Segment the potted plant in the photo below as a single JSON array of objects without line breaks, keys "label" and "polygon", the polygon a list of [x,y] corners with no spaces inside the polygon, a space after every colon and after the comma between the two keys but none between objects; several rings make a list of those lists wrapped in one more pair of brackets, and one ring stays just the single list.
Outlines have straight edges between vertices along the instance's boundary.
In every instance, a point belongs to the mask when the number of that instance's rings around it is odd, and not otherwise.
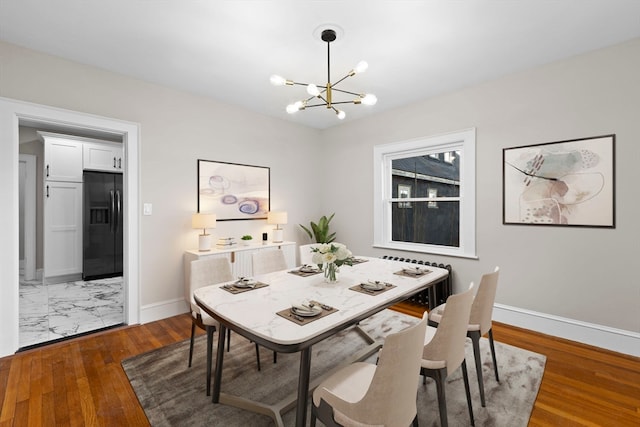
[{"label": "potted plant", "polygon": [[307,233],[310,238],[315,239],[316,243],[332,243],[335,239],[336,232],[330,233],[329,228],[329,224],[336,213],[332,213],[328,218],[324,215],[319,219],[318,223],[311,221],[310,224],[310,229],[301,224],[299,224],[302,229]]},{"label": "potted plant", "polygon": [[243,245],[248,246],[251,240],[252,240],[252,236],[250,235],[243,235],[241,238]]}]

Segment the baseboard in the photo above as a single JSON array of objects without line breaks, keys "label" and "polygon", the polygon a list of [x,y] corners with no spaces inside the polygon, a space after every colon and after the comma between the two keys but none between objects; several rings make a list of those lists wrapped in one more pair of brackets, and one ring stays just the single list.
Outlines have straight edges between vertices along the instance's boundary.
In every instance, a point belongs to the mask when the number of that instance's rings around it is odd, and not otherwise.
[{"label": "baseboard", "polygon": [[500,304],[494,304],[493,320],[546,334],[590,345],[633,356],[640,357],[640,334],[633,332],[571,319]]},{"label": "baseboard", "polygon": [[174,316],[188,312],[187,306],[183,297],[171,300],[142,306],[140,312],[140,323],[143,324],[158,320],[159,320]]}]

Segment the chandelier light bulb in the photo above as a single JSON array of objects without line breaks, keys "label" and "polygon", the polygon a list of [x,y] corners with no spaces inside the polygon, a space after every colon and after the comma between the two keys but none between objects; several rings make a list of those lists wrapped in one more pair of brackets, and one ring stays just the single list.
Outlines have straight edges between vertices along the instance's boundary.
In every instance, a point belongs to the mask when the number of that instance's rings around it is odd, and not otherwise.
[{"label": "chandelier light bulb", "polygon": [[356,66],[353,71],[356,73],[361,73],[367,70],[368,66],[368,63],[364,61],[360,61]]},{"label": "chandelier light bulb", "polygon": [[338,109],[337,114],[338,119],[342,120],[346,117],[346,113],[344,111],[340,110],[339,111]]},{"label": "chandelier light bulb", "polygon": [[315,84],[309,84],[307,87],[307,91],[309,95],[316,96],[320,95],[320,91],[319,90]]},{"label": "chandelier light bulb", "polygon": [[287,105],[286,109],[287,113],[292,114],[293,114],[300,110],[300,107],[302,103],[299,101],[295,102],[297,103]]},{"label": "chandelier light bulb", "polygon": [[270,77],[270,81],[272,85],[277,86],[282,86],[286,84],[286,79],[278,75],[273,75]]},{"label": "chandelier light bulb", "polygon": [[377,97],[373,94],[365,94],[362,98],[361,100],[362,104],[369,105],[375,105],[377,102]]}]

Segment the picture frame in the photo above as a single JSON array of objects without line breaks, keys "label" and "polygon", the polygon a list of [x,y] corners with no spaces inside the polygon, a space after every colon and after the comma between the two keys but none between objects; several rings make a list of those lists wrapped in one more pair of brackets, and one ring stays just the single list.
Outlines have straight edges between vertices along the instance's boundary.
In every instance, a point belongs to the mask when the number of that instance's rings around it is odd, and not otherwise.
[{"label": "picture frame", "polygon": [[584,227],[615,228],[615,134],[507,148],[503,148],[503,224]]},{"label": "picture frame", "polygon": [[197,159],[197,211],[215,213],[218,221],[266,219],[270,208],[270,167]]}]

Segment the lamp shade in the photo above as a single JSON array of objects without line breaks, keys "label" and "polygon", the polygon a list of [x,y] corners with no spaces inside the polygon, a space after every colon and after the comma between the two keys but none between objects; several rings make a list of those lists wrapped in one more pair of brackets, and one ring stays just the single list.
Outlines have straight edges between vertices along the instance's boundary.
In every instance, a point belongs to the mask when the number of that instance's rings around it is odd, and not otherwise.
[{"label": "lamp shade", "polygon": [[288,215],[287,212],[283,211],[269,211],[268,214],[267,219],[267,223],[270,224],[274,224],[278,225],[283,224],[287,224],[288,219]]},{"label": "lamp shade", "polygon": [[216,214],[210,213],[195,213],[192,217],[192,228],[197,229],[201,229],[205,230],[207,229],[216,228]]}]

